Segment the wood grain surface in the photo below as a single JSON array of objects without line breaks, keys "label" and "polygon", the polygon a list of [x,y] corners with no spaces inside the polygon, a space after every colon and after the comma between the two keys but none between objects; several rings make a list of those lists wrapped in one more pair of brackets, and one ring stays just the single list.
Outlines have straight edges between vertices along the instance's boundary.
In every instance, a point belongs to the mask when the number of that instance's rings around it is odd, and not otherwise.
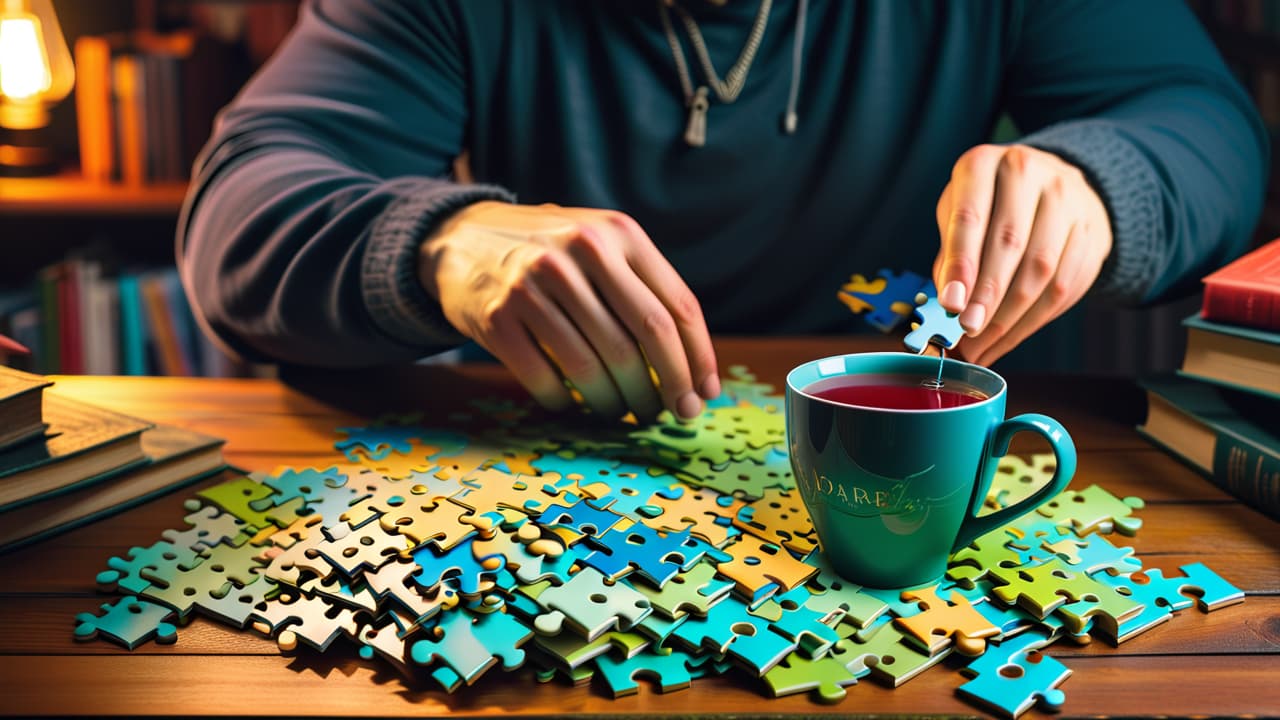
[{"label": "wood grain surface", "polygon": [[[894,691],[863,680],[839,706],[818,705],[804,695],[773,699],[762,694],[760,683],[740,675],[696,680],[687,691],[663,695],[644,683],[639,695],[615,700],[598,686],[574,687],[558,682],[539,684],[527,670],[510,675],[494,672],[452,696],[425,686],[410,686],[383,663],[362,661],[351,648],[283,656],[272,640],[198,617],[181,629],[176,645],[147,644],[132,653],[103,642],[79,643],[72,639],[73,617],[113,598],[96,592],[94,578],[110,557],[158,540],[162,531],[179,523],[187,489],[0,559],[0,713],[11,715],[480,716],[558,717],[584,715],[779,717],[834,714],[981,715],[954,693],[965,680],[952,658]],[[1179,565],[1202,561],[1248,593],[1247,602],[1208,615],[1192,609],[1116,649],[1100,639],[1082,647],[1060,642],[1048,652],[1073,670],[1061,716],[1280,716],[1280,524],[1242,505],[1143,440],[1132,430],[1146,412],[1143,395],[1132,382],[1116,379],[1021,375],[1009,377],[1009,413],[1037,411],[1059,418],[1072,434],[1081,453],[1074,488],[1098,484],[1118,495],[1136,495],[1148,501],[1137,537],[1110,539],[1134,547],[1146,565],[1174,572]],[[147,419],[177,424],[227,438],[227,460],[245,470],[271,471],[281,466],[324,467],[336,460],[334,428],[359,423],[385,412],[423,411],[426,424],[445,425],[448,412],[481,395],[524,396],[504,370],[494,365],[390,367],[373,372],[285,370],[278,380],[58,377],[56,391]],[[716,343],[722,367],[743,363],[780,390],[787,370],[805,360],[847,352],[894,348],[889,341],[809,338],[770,339],[722,338]],[[1017,443],[1017,452],[1038,452],[1034,443]]]}]

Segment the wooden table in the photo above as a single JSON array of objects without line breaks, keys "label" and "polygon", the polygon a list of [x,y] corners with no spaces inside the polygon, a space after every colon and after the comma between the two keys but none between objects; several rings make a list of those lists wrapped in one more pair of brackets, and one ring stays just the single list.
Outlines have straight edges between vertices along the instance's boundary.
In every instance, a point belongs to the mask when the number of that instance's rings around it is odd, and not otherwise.
[{"label": "wooden table", "polygon": [[[934,668],[895,691],[866,680],[851,689],[845,703],[828,708],[799,695],[775,700],[762,696],[759,686],[729,679],[699,679],[689,690],[663,695],[646,687],[637,695],[613,701],[600,689],[535,683],[527,670],[511,676],[492,671],[475,686],[451,696],[434,689],[406,687],[393,670],[345,651],[281,657],[273,641],[199,618],[181,630],[175,646],[146,645],[131,653],[104,642],[82,644],[72,641],[73,616],[108,599],[95,592],[94,577],[110,556],[159,540],[161,531],[180,522],[186,490],[0,559],[0,712],[24,715],[68,714],[331,715],[707,715],[764,716],[839,713],[979,714],[953,692],[964,680],[952,664]],[[1210,614],[1191,609],[1117,649],[1098,639],[1085,647],[1059,643],[1050,652],[1075,671],[1066,684],[1064,716],[1151,715],[1280,715],[1280,525],[1237,502],[1142,440],[1132,429],[1144,414],[1144,398],[1132,383],[1086,377],[1010,377],[1010,412],[1040,411],[1058,418],[1071,431],[1081,454],[1074,488],[1097,482],[1117,495],[1137,495],[1147,500],[1143,527],[1131,543],[1147,565],[1171,570],[1200,560],[1249,593],[1247,602]],[[60,390],[113,409],[226,437],[226,457],[241,469],[271,471],[279,466],[326,467],[334,458],[335,429],[392,409],[416,409],[441,418],[471,397],[520,392],[499,366],[417,367],[374,373],[293,373],[278,381],[129,378],[57,378]],[[717,345],[723,366],[745,362],[764,380],[780,386],[786,370],[807,359],[880,345],[863,341],[806,339],[760,340],[723,338]]]}]

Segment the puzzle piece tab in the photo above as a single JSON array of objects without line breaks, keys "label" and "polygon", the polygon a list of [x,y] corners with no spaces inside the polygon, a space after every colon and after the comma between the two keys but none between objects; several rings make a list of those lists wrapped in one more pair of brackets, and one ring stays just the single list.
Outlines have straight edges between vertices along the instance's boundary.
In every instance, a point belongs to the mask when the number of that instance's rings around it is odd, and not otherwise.
[{"label": "puzzle piece tab", "polygon": [[935,297],[926,296],[923,292],[915,296],[916,305],[914,313],[919,322],[904,338],[904,344],[912,353],[921,354],[929,344],[935,344],[948,349],[953,348],[965,332],[959,321],[959,313],[953,313],[944,309]]}]

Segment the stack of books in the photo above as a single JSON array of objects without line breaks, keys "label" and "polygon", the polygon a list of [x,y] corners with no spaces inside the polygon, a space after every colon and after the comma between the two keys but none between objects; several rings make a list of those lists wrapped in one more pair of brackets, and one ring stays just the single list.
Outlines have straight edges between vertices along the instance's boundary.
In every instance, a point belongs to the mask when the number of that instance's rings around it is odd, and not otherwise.
[{"label": "stack of books", "polygon": [[44,377],[0,366],[0,493],[0,553],[12,550],[120,511],[217,472],[225,466],[221,452],[222,440],[181,428],[147,422],[87,404],[58,393]]},{"label": "stack of books", "polygon": [[1148,418],[1138,431],[1242,501],[1276,519],[1280,519],[1280,239],[1275,240],[1206,277],[1202,311],[1184,321],[1187,332],[1187,350],[1178,376],[1143,380],[1149,401]]}]

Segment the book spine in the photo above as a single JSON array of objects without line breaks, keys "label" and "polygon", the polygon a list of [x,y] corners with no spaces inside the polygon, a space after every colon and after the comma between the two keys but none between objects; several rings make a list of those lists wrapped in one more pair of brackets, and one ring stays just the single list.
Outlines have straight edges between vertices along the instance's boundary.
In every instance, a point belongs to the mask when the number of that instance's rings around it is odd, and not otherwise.
[{"label": "book spine", "polygon": [[58,279],[62,269],[58,264],[43,268],[39,277],[40,315],[41,323],[39,353],[37,357],[37,366],[39,374],[57,374],[61,368],[61,352],[60,345],[61,335],[58,305]]},{"label": "book spine", "polygon": [[1215,442],[1211,480],[1217,485],[1250,506],[1279,521],[1280,519],[1280,449],[1270,449],[1220,431]]},{"label": "book spine", "polygon": [[1204,319],[1219,322],[1242,325],[1269,330],[1280,330],[1280,286],[1267,290],[1251,287],[1244,287],[1220,281],[1206,280],[1201,314]]},{"label": "book spine", "polygon": [[82,35],[75,44],[76,85],[75,92],[82,173],[87,180],[108,183],[113,177],[113,134],[111,90],[111,50],[106,38]]},{"label": "book spine", "polygon": [[113,59],[114,98],[117,115],[116,126],[120,160],[121,178],[125,184],[135,186],[144,184],[147,178],[146,148],[145,143],[146,131],[144,76],[139,58],[134,55],[124,54]]},{"label": "book spine", "polygon": [[137,276],[130,274],[119,277],[119,305],[121,360],[123,374],[138,376],[147,375],[147,358],[144,311]]}]

